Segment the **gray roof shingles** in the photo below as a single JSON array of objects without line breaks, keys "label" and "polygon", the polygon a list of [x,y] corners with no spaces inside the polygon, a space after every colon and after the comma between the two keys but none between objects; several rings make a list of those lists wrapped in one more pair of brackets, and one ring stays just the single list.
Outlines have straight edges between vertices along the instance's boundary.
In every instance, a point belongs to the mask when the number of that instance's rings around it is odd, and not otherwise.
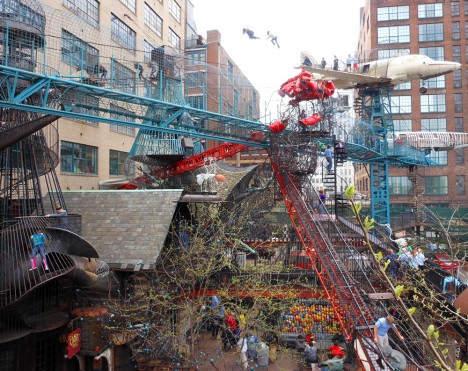
[{"label": "gray roof shingles", "polygon": [[95,247],[101,259],[111,265],[129,265],[134,266],[138,263],[149,266],[154,264],[159,255],[168,232],[177,204],[183,190],[179,189],[171,190],[114,190],[86,191],[63,191],[68,214],[80,214],[82,218],[82,236]]}]

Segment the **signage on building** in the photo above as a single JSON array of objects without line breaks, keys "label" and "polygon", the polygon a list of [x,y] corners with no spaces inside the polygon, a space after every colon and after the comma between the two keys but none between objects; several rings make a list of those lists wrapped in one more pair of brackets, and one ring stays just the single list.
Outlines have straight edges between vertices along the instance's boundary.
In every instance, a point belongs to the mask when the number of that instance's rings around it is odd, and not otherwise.
[{"label": "signage on building", "polygon": [[67,348],[68,356],[67,354],[68,359],[70,359],[81,350],[81,330],[82,329],[78,328],[77,329],[70,333],[67,338]]}]

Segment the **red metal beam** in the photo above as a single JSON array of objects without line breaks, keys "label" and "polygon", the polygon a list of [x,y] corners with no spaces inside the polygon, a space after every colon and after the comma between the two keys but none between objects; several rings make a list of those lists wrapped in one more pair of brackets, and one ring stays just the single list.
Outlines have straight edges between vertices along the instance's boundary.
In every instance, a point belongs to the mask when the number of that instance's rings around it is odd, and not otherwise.
[{"label": "red metal beam", "polygon": [[351,340],[353,331],[356,324],[364,324],[362,313],[369,322],[373,320],[365,304],[356,288],[347,288],[350,292],[343,291],[338,288],[347,286],[346,281],[331,259],[327,255],[327,246],[316,229],[313,220],[307,226],[299,214],[297,209],[300,205],[295,205],[292,193],[296,192],[301,187],[296,183],[294,184],[295,190],[289,190],[285,180],[276,163],[272,159],[271,163],[284,199],[286,210],[289,216],[314,270],[315,271],[325,293],[325,297],[330,303],[341,326],[343,333],[348,340]]}]

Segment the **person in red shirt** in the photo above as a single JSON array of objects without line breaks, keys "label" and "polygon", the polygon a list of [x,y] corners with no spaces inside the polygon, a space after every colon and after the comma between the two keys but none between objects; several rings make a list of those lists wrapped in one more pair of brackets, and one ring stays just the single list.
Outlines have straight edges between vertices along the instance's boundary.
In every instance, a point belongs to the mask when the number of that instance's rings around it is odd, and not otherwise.
[{"label": "person in red shirt", "polygon": [[237,341],[236,337],[234,333],[237,327],[237,323],[233,312],[228,312],[228,313],[225,319],[225,336],[223,340],[224,348],[226,348],[228,342],[231,346],[231,348],[235,348]]},{"label": "person in red shirt", "polygon": [[329,357],[331,358],[335,358],[335,357],[340,359],[344,357],[344,353],[343,349],[339,346],[339,342],[335,340],[334,345],[332,345],[329,349]]}]

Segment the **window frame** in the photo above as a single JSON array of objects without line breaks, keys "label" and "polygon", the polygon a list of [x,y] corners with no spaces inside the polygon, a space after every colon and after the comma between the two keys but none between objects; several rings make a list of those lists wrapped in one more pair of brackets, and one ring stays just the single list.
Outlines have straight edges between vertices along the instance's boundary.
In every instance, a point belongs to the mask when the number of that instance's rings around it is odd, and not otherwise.
[{"label": "window frame", "polygon": [[410,41],[410,25],[398,25],[396,26],[392,26],[378,27],[377,34],[377,44],[380,45],[392,44],[409,43]]},{"label": "window frame", "polygon": [[[424,95],[420,95],[420,101],[421,113],[447,112],[446,111],[446,98],[445,94],[428,94]],[[434,102],[430,102],[430,100],[436,101]],[[432,109],[435,107],[437,109]]]},{"label": "window frame", "polygon": [[426,176],[422,179],[424,179],[424,187],[426,196],[431,195],[448,195],[448,191],[449,187],[448,182],[448,176],[443,175],[441,176]]},{"label": "window frame", "polygon": [[100,5],[99,1],[95,0],[61,0],[64,6],[93,27],[99,28]]},{"label": "window frame", "polygon": [[157,35],[162,38],[163,32],[163,20],[151,6],[145,2],[144,5],[144,24],[152,31]]},{"label": "window frame", "polygon": [[426,23],[418,25],[418,42],[427,42],[444,41],[444,25],[441,21],[437,23]]},{"label": "window frame", "polygon": [[136,32],[118,17],[113,13],[111,13],[111,40],[115,42],[131,52],[135,53],[137,39],[136,36]]},{"label": "window frame", "polygon": [[[68,174],[77,174],[81,175],[85,174],[90,175],[98,175],[98,153],[99,155],[98,147],[79,143],[61,140],[60,143],[60,169],[61,173]],[[69,161],[71,170],[67,170],[64,166],[64,161],[66,160],[67,156],[71,156]],[[67,150],[71,151],[71,155],[68,155],[63,152]],[[76,151],[81,152],[85,152],[80,155],[75,155]],[[81,161],[84,160],[84,164],[75,161]],[[85,171],[81,170],[81,167],[86,170]],[[87,151],[91,151],[89,155]],[[90,171],[86,171],[89,167]],[[91,171],[92,168],[95,171]],[[90,155],[90,158],[87,156]]]}]

